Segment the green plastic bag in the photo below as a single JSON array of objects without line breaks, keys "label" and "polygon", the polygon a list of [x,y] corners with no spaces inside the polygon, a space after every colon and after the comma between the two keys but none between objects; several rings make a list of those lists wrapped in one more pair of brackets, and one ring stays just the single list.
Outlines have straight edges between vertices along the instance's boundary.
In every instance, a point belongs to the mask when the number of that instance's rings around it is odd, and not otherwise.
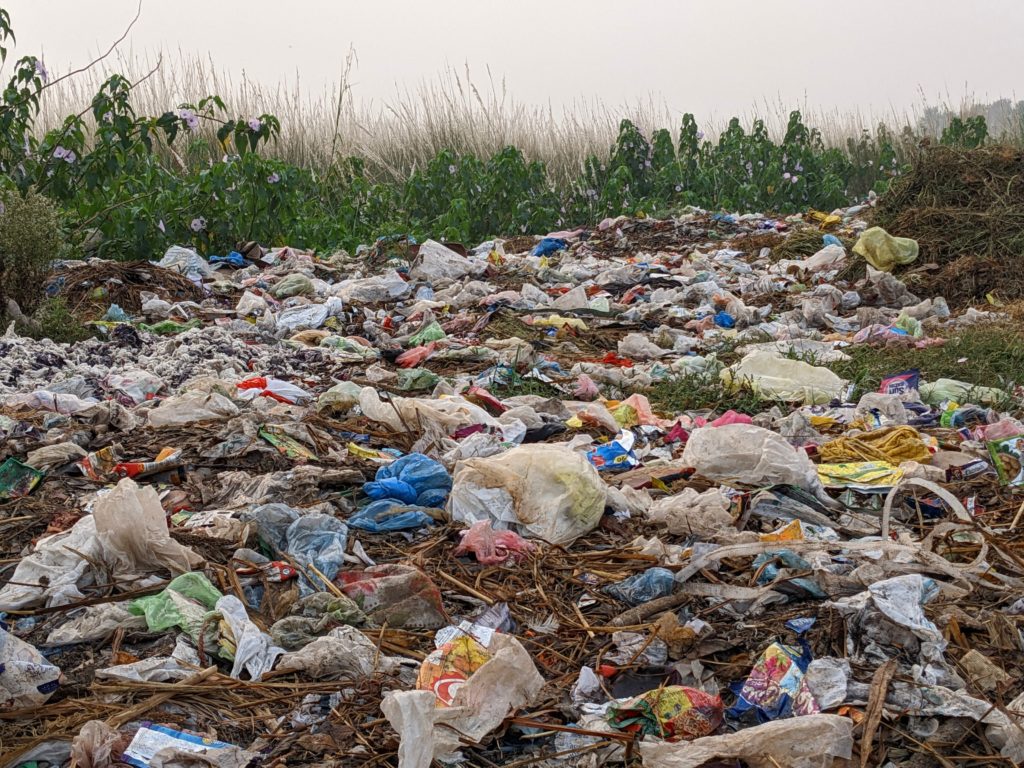
[{"label": "green plastic bag", "polygon": [[174,578],[163,591],[155,595],[137,599],[130,604],[128,609],[131,614],[145,616],[149,631],[157,632],[177,627],[187,632],[195,639],[198,635],[203,620],[208,611],[212,610],[222,595],[202,572],[190,572]]},{"label": "green plastic bag", "polygon": [[438,341],[446,338],[446,334],[436,320],[430,323],[410,338],[407,345],[411,347],[422,345],[432,341]]}]

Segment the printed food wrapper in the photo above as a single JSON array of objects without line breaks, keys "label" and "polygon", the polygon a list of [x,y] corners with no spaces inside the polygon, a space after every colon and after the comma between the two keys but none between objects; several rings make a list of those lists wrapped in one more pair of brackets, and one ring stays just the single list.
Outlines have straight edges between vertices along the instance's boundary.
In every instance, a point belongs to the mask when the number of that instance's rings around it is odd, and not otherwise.
[{"label": "printed food wrapper", "polygon": [[659,737],[669,741],[683,739],[690,740],[711,734],[722,724],[724,716],[724,705],[720,696],[712,695],[700,690],[683,686],[667,686],[646,692],[622,703],[612,704],[608,709],[610,725],[617,730]]}]

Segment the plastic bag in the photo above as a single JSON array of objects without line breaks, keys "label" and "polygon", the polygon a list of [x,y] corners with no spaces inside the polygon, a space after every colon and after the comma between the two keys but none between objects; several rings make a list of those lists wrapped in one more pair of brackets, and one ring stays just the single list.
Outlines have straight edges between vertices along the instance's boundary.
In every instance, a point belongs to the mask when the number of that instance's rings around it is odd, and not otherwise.
[{"label": "plastic bag", "polygon": [[440,591],[425,573],[413,567],[397,564],[370,566],[363,571],[348,571],[340,573],[336,581],[343,593],[356,602],[370,620],[380,627],[386,623],[390,628],[436,628],[448,623],[448,618],[443,607]]},{"label": "plastic bag", "polygon": [[351,527],[375,533],[381,533],[405,530],[414,530],[434,523],[434,518],[428,513],[427,508],[413,504],[405,504],[392,499],[383,499],[370,503],[349,517],[348,523]]},{"label": "plastic bag", "polygon": [[309,277],[300,273],[293,273],[284,277],[272,287],[270,292],[275,298],[280,299],[300,295],[311,296],[314,292],[314,288],[312,282]]},{"label": "plastic bag", "polygon": [[654,567],[619,582],[606,586],[604,592],[621,601],[634,606],[662,597],[668,596],[674,592],[676,585],[673,572],[665,568]]},{"label": "plastic bag", "polygon": [[229,627],[232,635],[233,664],[230,676],[240,680],[242,672],[247,672],[252,680],[260,680],[264,674],[272,669],[278,657],[284,653],[284,649],[274,645],[270,636],[260,631],[248,616],[245,607],[239,599],[233,595],[226,595],[218,600],[215,607]]},{"label": "plastic bag", "polygon": [[391,464],[377,470],[375,480],[364,485],[363,492],[373,500],[393,499],[401,502],[423,506],[437,507],[443,505],[452,486],[452,480],[447,470],[438,462],[422,454],[414,453],[402,457]]},{"label": "plastic bag", "polygon": [[909,238],[894,237],[880,227],[871,227],[863,232],[853,248],[853,252],[863,258],[874,268],[886,272],[892,272],[895,267],[910,264],[918,258],[919,248],[917,241]]},{"label": "plastic bag", "polygon": [[460,532],[460,543],[453,553],[454,557],[472,552],[476,556],[478,562],[485,565],[498,565],[510,562],[521,562],[535,549],[535,545],[511,531],[495,531],[489,521],[481,521],[474,524],[468,529]]},{"label": "plastic bag", "polygon": [[805,451],[792,447],[782,436],[763,428],[751,425],[737,424],[713,428],[706,427],[693,431],[681,457],[684,465],[692,467],[702,476],[720,483],[738,483],[755,486],[790,484],[804,489],[823,493],[815,467]]},{"label": "plastic bag", "polygon": [[603,514],[606,497],[605,484],[587,458],[561,445],[531,444],[516,447],[502,454],[490,457],[469,459],[458,464],[455,471],[453,487],[447,508],[452,520],[470,525],[485,520],[493,521],[497,529],[511,528],[557,545],[566,545],[595,528]]},{"label": "plastic bag", "polygon": [[194,639],[198,637],[200,626],[207,612],[213,610],[223,594],[213,586],[203,573],[194,572],[181,575],[171,581],[165,589],[157,594],[136,599],[129,605],[129,612],[135,615],[144,617],[150,632],[161,632],[176,626],[185,631]]},{"label": "plastic bag", "polygon": [[722,370],[720,376],[724,385],[732,391],[748,390],[760,396],[770,399],[809,404],[826,404],[832,400],[841,397],[847,383],[829,369],[763,352],[754,352],[734,365]]},{"label": "plastic bag", "polygon": [[319,591],[301,599],[292,609],[292,615],[280,619],[271,626],[269,632],[275,644],[289,651],[301,648],[339,625],[354,625],[363,624],[366,620],[366,616],[355,602],[347,597]]},{"label": "plastic bag", "polygon": [[699,768],[712,762],[725,761],[740,761],[750,768],[830,768],[847,765],[852,756],[854,723],[849,717],[825,714],[816,714],[802,717],[776,721],[717,736],[708,736],[679,744],[662,741],[646,740],[640,743],[639,749],[645,768]]},{"label": "plastic bag", "polygon": [[0,611],[11,611],[42,604],[48,607],[69,604],[85,598],[79,588],[94,583],[95,577],[89,561],[103,562],[103,548],[96,534],[96,522],[92,515],[79,520],[70,530],[40,539],[31,554],[22,558],[16,567],[9,583],[0,588]]},{"label": "plastic bag", "polygon": [[252,377],[237,383],[237,395],[238,399],[251,401],[260,396],[266,397],[287,404],[303,404],[310,401],[312,397],[308,392],[288,382],[272,377]]},{"label": "plastic bag", "polygon": [[1001,389],[976,385],[957,380],[941,378],[933,382],[924,382],[920,384],[920,393],[922,402],[930,405],[937,406],[947,401],[955,401],[961,403],[967,402],[990,405],[1003,401],[1007,398],[1006,392]]},{"label": "plastic bag", "polygon": [[49,699],[59,686],[61,670],[50,663],[31,645],[21,640],[0,627],[0,712],[39,706]]},{"label": "plastic bag", "polygon": [[232,401],[222,395],[212,392],[208,393],[195,391],[168,398],[160,402],[158,406],[147,413],[148,424],[153,427],[172,426],[180,426],[201,421],[220,420],[228,420],[238,415],[238,409]]},{"label": "plastic bag", "polygon": [[424,280],[434,283],[444,280],[455,280],[470,275],[479,275],[486,271],[487,261],[474,261],[460,255],[449,248],[429,238],[420,246],[415,263],[410,271],[410,277],[417,280]]},{"label": "plastic bag", "polygon": [[129,478],[125,478],[111,491],[97,499],[94,509],[96,532],[105,553],[104,562],[118,572],[147,574],[155,570],[167,569],[173,574],[186,573],[203,564],[203,558],[170,537],[163,508],[156,490],[151,486],[139,486]]},{"label": "plastic bag", "polygon": [[127,630],[145,629],[147,625],[143,618],[132,614],[126,607],[118,603],[108,603],[86,607],[71,617],[72,618],[49,633],[45,644],[56,646],[98,640],[108,640],[122,626]]},{"label": "plastic bag", "polygon": [[121,746],[122,735],[102,721],[94,720],[86,723],[72,741],[71,751],[72,761],[78,768],[110,768],[114,762],[112,753],[115,747]]},{"label": "plastic bag", "polygon": [[[308,514],[298,518],[287,529],[287,553],[293,557],[297,563],[305,567],[314,566],[329,581],[334,579],[344,562],[348,528],[341,520],[327,514]],[[304,596],[322,590],[324,586],[319,578],[312,574],[309,580],[300,570],[300,588]]]},{"label": "plastic bag", "polygon": [[376,672],[390,673],[398,667],[396,660],[379,653],[376,645],[357,629],[347,626],[334,628],[324,636],[315,639],[302,649],[284,654],[278,663],[277,671],[292,671],[302,673],[304,679],[320,680],[331,679],[355,680],[372,677]]}]

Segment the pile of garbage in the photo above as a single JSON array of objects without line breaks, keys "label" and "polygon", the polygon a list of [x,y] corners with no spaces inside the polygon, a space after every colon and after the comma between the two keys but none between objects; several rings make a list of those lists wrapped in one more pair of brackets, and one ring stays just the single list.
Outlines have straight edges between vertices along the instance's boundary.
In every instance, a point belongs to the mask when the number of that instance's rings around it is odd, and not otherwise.
[{"label": "pile of garbage", "polygon": [[[154,265],[65,264],[47,291],[81,290],[104,303],[89,320],[98,337],[68,346],[5,334],[0,349],[0,768],[133,765],[142,768],[281,766],[733,766],[810,768],[1024,762],[1022,515],[1024,436],[1019,392],[894,369],[877,391],[861,392],[833,370],[859,344],[924,348],[994,313],[952,310],[940,295],[917,295],[894,273],[919,257],[919,244],[867,223],[867,205],[785,219],[691,211],[671,220],[619,217],[590,228],[462,246],[395,236],[348,255],[249,247],[221,258],[175,247]],[[763,409],[703,408],[674,413],[651,403],[656,387],[701,380]],[[147,271],[152,284],[126,292],[126,277]]]}]

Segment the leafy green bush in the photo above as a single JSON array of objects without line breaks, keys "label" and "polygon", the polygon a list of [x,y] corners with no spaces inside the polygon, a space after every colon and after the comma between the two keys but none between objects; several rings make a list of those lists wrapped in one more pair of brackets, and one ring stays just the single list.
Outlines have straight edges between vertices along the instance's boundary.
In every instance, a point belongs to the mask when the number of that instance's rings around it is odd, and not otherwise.
[{"label": "leafy green bush", "polygon": [[61,257],[65,247],[58,210],[54,203],[31,189],[26,195],[6,194],[0,196],[0,315],[5,314],[8,300],[14,300],[25,314],[33,313],[43,296],[41,287],[53,261]]}]

